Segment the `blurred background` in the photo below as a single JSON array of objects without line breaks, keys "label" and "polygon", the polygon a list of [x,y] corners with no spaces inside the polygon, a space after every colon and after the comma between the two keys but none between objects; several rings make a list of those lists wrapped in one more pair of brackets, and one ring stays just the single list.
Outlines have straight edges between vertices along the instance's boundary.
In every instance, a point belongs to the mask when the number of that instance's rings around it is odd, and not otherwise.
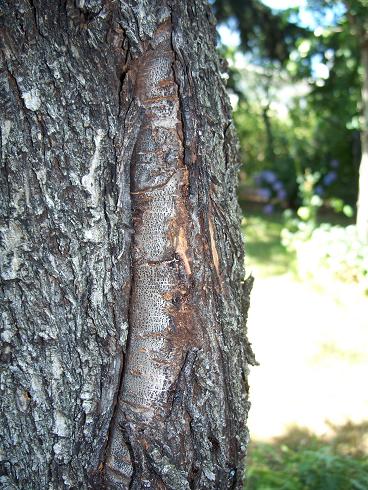
[{"label": "blurred background", "polygon": [[368,130],[368,0],[216,0],[211,2],[218,21],[218,43],[240,143],[241,166],[239,197],[244,214],[243,225],[246,247],[246,268],[255,278],[248,324],[249,337],[260,365],[251,369],[250,380],[252,405],[249,422],[251,436],[247,489],[261,489],[368,490]]}]

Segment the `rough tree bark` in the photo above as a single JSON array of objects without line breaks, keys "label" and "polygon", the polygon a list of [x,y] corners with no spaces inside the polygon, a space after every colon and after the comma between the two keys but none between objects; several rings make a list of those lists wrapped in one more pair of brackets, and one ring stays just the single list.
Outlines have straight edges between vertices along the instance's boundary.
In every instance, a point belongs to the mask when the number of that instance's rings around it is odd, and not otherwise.
[{"label": "rough tree bark", "polygon": [[111,1],[107,0],[7,0],[1,3],[1,128],[2,338],[1,417],[1,486],[6,489],[148,488],[161,489],[240,489],[243,485],[243,466],[247,443],[246,419],[248,410],[247,364],[254,362],[245,331],[250,282],[244,281],[243,254],[236,189],[238,167],[235,136],[215,48],[214,18],[204,0]]}]

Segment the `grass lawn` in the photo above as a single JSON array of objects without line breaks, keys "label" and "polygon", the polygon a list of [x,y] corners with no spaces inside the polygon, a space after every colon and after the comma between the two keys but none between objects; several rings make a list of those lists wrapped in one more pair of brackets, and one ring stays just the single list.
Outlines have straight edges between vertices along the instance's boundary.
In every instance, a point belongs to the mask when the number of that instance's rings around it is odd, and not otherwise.
[{"label": "grass lawn", "polygon": [[295,257],[283,247],[280,241],[280,234],[283,227],[283,220],[281,212],[270,216],[265,216],[259,211],[253,210],[252,213],[248,212],[243,221],[242,227],[245,239],[246,261],[246,268],[253,270],[255,267],[262,277],[278,275],[295,271]]},{"label": "grass lawn", "polygon": [[266,217],[256,208],[246,205],[246,218],[243,223],[245,239],[247,272],[252,271],[255,277],[255,285],[252,293],[248,324],[249,337],[260,366],[250,369],[250,393],[252,406],[249,416],[250,438],[247,490],[368,490],[368,484],[368,394],[364,388],[368,377],[368,299],[354,295],[353,289],[338,302],[328,289],[320,290],[308,283],[297,280],[295,257],[284,249],[280,242],[280,234],[283,224],[281,213]]},{"label": "grass lawn", "polygon": [[[295,254],[287,251],[282,245],[280,239],[280,235],[281,231],[284,226],[284,219],[281,211],[275,212],[271,215],[265,215],[262,211],[262,207],[256,204],[250,203],[243,203],[244,218],[242,224],[242,228],[245,239],[246,261],[246,268],[251,270],[256,269],[259,276],[264,277],[270,276],[275,276],[287,273],[292,273],[296,279],[296,271]],[[319,222],[323,223],[327,222],[336,225],[347,225],[352,223],[352,220],[344,216],[331,212],[326,212],[320,216]]]}]

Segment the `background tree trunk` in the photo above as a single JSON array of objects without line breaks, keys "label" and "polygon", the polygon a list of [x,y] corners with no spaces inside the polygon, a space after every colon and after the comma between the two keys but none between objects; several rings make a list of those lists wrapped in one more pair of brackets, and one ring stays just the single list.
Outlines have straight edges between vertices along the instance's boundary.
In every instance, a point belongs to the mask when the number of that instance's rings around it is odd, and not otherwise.
[{"label": "background tree trunk", "polygon": [[200,489],[242,488],[244,459],[247,442],[246,420],[248,409],[247,364],[255,361],[246,340],[245,324],[250,282],[244,282],[243,255],[236,190],[238,168],[235,138],[227,96],[221,79],[215,45],[214,19],[205,1],[123,1],[84,0],[56,2],[49,0],[7,0],[0,17],[2,46],[1,99],[1,162],[2,304],[1,455],[0,482],[7,489],[111,488]]},{"label": "background tree trunk", "polygon": [[358,235],[361,241],[368,244],[368,37],[365,31],[361,41],[361,62],[363,75],[362,94],[362,118],[361,141],[361,152],[362,154],[359,169],[359,190],[357,206],[357,227]]},{"label": "background tree trunk", "polygon": [[352,12],[356,6],[354,2],[346,1],[347,14],[352,31],[357,38],[360,48],[360,54],[362,73],[361,102],[361,123],[360,136],[361,156],[359,168],[358,198],[357,203],[357,216],[356,220],[357,232],[359,239],[364,243],[368,243],[368,38],[367,27],[364,21],[364,16],[360,17]]}]

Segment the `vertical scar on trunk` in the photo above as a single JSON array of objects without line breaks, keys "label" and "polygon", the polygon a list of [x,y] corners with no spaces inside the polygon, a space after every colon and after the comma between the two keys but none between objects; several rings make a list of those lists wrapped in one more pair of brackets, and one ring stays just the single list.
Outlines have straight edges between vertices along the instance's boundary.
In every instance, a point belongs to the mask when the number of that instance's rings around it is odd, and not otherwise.
[{"label": "vertical scar on trunk", "polygon": [[[144,115],[133,153],[131,164],[131,186],[133,227],[134,231],[131,254],[132,260],[132,281],[129,323],[129,339],[117,409],[109,440],[104,469],[109,478],[117,482],[129,482],[135,463],[128,439],[121,428],[130,424],[144,426],[164,418],[169,409],[169,396],[178,376],[186,354],[194,342],[195,316],[193,312],[191,285],[192,266],[189,242],[188,183],[188,171],[184,163],[183,132],[178,90],[173,71],[174,55],[171,43],[171,22],[167,21],[158,28],[145,53],[133,62],[127,75],[134,88],[134,95],[143,109]],[[143,448],[146,442],[142,439]]]},{"label": "vertical scar on trunk", "polygon": [[217,250],[215,238],[215,233],[214,226],[211,216],[209,219],[209,228],[210,240],[212,257],[214,266],[218,276],[220,276],[219,257]]}]

